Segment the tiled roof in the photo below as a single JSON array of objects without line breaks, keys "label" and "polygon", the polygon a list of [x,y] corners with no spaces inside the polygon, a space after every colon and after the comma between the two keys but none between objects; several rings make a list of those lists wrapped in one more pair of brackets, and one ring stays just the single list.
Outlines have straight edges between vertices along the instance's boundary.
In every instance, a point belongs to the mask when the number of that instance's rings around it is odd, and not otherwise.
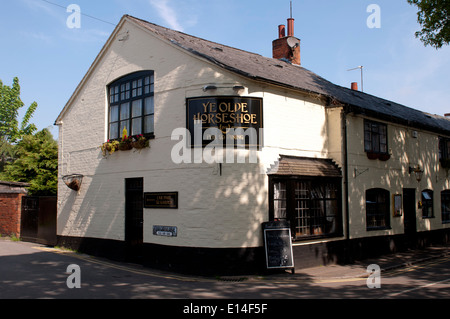
[{"label": "tiled roof", "polygon": [[450,135],[450,120],[444,117],[430,114],[390,101],[365,93],[336,85],[328,81],[316,74],[300,66],[293,65],[286,62],[263,56],[206,40],[180,32],[169,29],[131,16],[124,16],[148,30],[180,47],[225,69],[254,80],[266,82],[320,95],[332,101],[345,106],[349,112],[364,114],[385,120],[440,133]]},{"label": "tiled roof", "polygon": [[328,177],[342,177],[342,174],[339,168],[332,160],[326,159],[308,158],[304,157],[286,156],[281,155],[278,161],[273,165],[270,168],[267,173],[269,175],[301,176]]}]

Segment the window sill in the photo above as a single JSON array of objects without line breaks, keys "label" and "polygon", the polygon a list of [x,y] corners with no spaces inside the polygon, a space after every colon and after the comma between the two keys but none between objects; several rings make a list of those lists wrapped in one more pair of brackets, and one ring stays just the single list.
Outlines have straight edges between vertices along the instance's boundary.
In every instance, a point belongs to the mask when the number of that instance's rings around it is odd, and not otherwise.
[{"label": "window sill", "polygon": [[375,227],[371,228],[366,228],[366,231],[373,231],[386,230],[390,230],[393,228],[389,227]]},{"label": "window sill", "polygon": [[[142,135],[147,139],[150,140],[152,140],[156,138],[154,134],[155,133],[152,133],[148,134],[139,134]],[[120,137],[116,139],[109,139],[109,141],[118,141],[118,142],[122,141],[122,138]],[[128,136],[131,138],[136,138],[140,135],[134,135],[132,136]]]},{"label": "window sill", "polygon": [[306,241],[321,239],[325,239],[341,237],[343,236],[343,233],[334,233],[332,234],[318,235],[302,236],[304,237],[293,238],[293,243],[300,243]]},{"label": "window sill", "polygon": [[389,160],[391,156],[387,153],[383,153],[373,152],[366,151],[366,156],[367,154],[368,159],[372,160],[376,160],[377,159],[381,161],[385,161]]}]

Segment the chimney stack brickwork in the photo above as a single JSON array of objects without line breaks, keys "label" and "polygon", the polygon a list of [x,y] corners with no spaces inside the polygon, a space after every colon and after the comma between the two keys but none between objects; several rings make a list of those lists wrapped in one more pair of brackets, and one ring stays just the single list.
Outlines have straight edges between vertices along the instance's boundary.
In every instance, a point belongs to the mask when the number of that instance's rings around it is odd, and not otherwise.
[{"label": "chimney stack brickwork", "polygon": [[286,29],[285,25],[280,25],[278,28],[278,39],[273,41],[273,58],[278,59],[285,59],[289,61],[295,65],[301,65],[300,44],[293,48],[289,44],[288,40],[292,39],[291,43],[300,43],[300,39],[294,37],[294,19],[290,18],[288,21],[288,34],[286,37],[285,34]]}]

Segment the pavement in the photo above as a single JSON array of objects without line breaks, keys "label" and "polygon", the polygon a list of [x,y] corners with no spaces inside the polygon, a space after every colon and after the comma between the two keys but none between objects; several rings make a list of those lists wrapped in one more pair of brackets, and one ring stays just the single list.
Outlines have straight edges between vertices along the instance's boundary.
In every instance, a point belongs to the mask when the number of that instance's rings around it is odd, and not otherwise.
[{"label": "pavement", "polygon": [[[422,263],[436,259],[450,256],[450,246],[436,246],[417,249],[385,255],[356,262],[352,264],[340,265],[335,264],[331,265],[314,267],[310,268],[296,269],[294,274],[289,269],[288,271],[262,275],[234,276],[221,276],[213,278],[185,275],[149,268],[134,264],[116,262],[106,259],[91,256],[61,249],[47,247],[43,245],[29,243],[36,249],[59,254],[69,255],[74,258],[82,259],[89,262],[101,264],[110,268],[114,268],[131,272],[138,272],[153,276],[182,280],[183,281],[207,281],[211,280],[228,281],[256,281],[260,280],[269,281],[289,281],[294,280],[316,282],[323,282],[337,280],[343,280],[355,278],[366,278],[371,274],[368,270],[368,265],[379,265],[382,274],[396,269],[410,267]],[[6,238],[0,238],[0,240],[9,240]]]},{"label": "pavement", "polygon": [[308,278],[314,281],[334,280],[356,278],[367,278],[371,273],[367,270],[369,265],[377,265],[380,267],[381,273],[391,271],[395,269],[410,267],[422,263],[435,259],[450,256],[450,246],[435,246],[419,249],[417,249],[380,256],[376,258],[372,258],[346,265],[331,265],[300,269],[296,269],[295,274],[284,274],[281,276],[293,279]]}]

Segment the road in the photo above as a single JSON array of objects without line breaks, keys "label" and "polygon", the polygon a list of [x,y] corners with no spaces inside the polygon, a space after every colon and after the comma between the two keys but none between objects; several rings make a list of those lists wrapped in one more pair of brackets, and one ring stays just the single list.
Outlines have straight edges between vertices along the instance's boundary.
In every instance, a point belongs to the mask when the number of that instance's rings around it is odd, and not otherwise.
[{"label": "road", "polygon": [[[368,289],[366,278],[325,279],[319,280],[298,274],[294,278],[289,276],[275,277],[248,277],[242,281],[230,281],[213,278],[194,277],[162,272],[134,265],[116,263],[88,256],[46,247],[37,244],[0,240],[0,299],[181,299],[185,305],[192,306],[186,300],[190,299],[199,300],[205,299],[224,300],[249,300],[280,299],[284,300],[317,299],[409,299],[413,298],[428,299],[450,299],[450,257],[444,257],[427,262],[381,274],[381,289]],[[78,265],[79,272],[68,269],[69,265]],[[77,278],[81,288],[69,288],[77,283]]]}]

